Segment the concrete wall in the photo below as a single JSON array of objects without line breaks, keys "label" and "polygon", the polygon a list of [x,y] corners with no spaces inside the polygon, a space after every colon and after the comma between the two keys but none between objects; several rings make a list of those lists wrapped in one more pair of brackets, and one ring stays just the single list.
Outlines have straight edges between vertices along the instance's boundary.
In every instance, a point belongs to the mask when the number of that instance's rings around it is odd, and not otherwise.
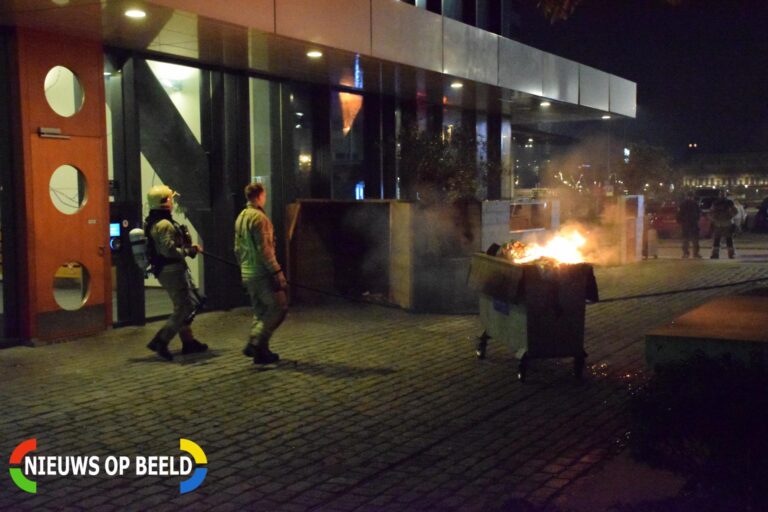
[{"label": "concrete wall", "polygon": [[483,252],[493,243],[501,245],[509,240],[510,236],[510,201],[506,200],[500,200],[496,201],[484,201],[482,204],[482,227],[480,248]]},{"label": "concrete wall", "polygon": [[390,209],[390,256],[389,279],[390,283],[389,294],[390,301],[406,309],[411,309],[413,305],[413,273],[414,261],[413,212],[411,203],[393,202]]}]

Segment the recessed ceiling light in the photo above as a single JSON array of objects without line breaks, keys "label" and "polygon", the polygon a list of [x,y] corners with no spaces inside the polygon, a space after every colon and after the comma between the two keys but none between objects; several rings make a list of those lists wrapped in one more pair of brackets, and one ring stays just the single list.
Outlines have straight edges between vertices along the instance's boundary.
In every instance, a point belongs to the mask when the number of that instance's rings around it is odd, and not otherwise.
[{"label": "recessed ceiling light", "polygon": [[457,81],[452,83],[451,83],[450,87],[454,89],[459,89],[463,88],[463,83]]},{"label": "recessed ceiling light", "polygon": [[548,101],[542,101],[540,104],[541,107],[548,107],[552,104]]},{"label": "recessed ceiling light", "polygon": [[611,116],[609,115],[603,115],[600,119],[607,120],[611,119]]},{"label": "recessed ceiling light", "polygon": [[138,19],[145,18],[146,16],[146,12],[142,10],[138,9],[130,9],[126,11],[125,12],[125,16],[130,17],[128,18]]},{"label": "recessed ceiling light", "polygon": [[306,53],[307,57],[315,59],[323,56],[323,54],[321,51],[317,50],[312,50]]}]

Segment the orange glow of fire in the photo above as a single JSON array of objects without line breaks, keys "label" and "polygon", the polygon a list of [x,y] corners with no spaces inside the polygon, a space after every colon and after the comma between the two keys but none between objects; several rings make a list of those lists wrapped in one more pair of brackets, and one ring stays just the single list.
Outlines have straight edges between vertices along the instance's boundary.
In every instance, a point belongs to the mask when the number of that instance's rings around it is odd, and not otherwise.
[{"label": "orange glow of fire", "polygon": [[363,102],[363,96],[345,92],[338,92],[342,110],[343,126],[342,130],[345,137],[350,132],[355,119],[362,108]]},{"label": "orange glow of fire", "polygon": [[567,233],[561,233],[556,235],[544,245],[534,244],[526,245],[524,254],[518,258],[513,258],[513,262],[519,264],[531,263],[542,258],[546,258],[554,260],[558,263],[572,264],[585,262],[585,258],[581,252],[581,248],[586,244],[586,240],[578,231],[574,231]]}]

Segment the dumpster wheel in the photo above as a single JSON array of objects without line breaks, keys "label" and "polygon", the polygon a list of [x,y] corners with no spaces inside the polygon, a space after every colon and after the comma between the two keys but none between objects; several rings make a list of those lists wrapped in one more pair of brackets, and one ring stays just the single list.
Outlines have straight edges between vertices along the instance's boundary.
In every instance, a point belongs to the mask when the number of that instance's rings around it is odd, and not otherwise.
[{"label": "dumpster wheel", "polygon": [[517,377],[520,382],[523,383],[525,382],[527,377],[528,363],[528,357],[526,353],[519,359],[518,372]]},{"label": "dumpster wheel", "polygon": [[477,339],[476,352],[477,359],[484,360],[486,357],[487,344],[490,337],[485,330]]}]

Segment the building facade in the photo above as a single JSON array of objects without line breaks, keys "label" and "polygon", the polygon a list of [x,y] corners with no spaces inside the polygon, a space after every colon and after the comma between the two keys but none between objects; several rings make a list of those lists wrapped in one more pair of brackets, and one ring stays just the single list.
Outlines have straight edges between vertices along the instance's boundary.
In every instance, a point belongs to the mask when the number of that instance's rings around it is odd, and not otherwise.
[{"label": "building facade", "polygon": [[754,153],[704,154],[696,154],[688,157],[682,167],[683,174],[682,183],[684,187],[693,188],[703,187],[724,188],[750,199],[763,198],[768,190],[768,154],[756,152]]},{"label": "building facade", "polygon": [[[138,324],[169,311],[167,299],[132,261],[127,232],[142,223],[146,190],[161,182],[180,192],[183,211],[177,215],[212,254],[231,255],[232,220],[243,204],[242,188],[250,179],[266,182],[270,194],[268,204],[279,237],[286,233],[286,207],[298,199],[349,201],[412,199],[409,170],[398,166],[398,135],[407,125],[438,134],[461,124],[486,142],[483,157],[498,163],[504,172],[488,181],[487,196],[493,199],[513,197],[515,153],[549,137],[557,123],[635,117],[636,84],[580,63],[564,59],[509,39],[517,22],[512,1],[458,0],[235,0],[214,3],[189,0],[104,1],[92,0],[20,0],[0,5],[0,76],[10,78],[0,83],[0,169],[2,240],[2,298],[0,337],[6,342],[54,339],[97,332],[113,325]],[[192,270],[214,309],[241,305],[238,270],[207,258],[193,261]]]}]

